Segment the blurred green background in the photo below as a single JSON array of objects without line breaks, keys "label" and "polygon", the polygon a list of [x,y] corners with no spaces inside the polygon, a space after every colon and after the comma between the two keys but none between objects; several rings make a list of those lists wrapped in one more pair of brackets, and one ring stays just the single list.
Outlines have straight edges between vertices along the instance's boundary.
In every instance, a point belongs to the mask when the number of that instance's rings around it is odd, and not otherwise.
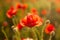
[{"label": "blurred green background", "polygon": [[[7,34],[9,39],[12,40],[12,36],[14,32],[12,31],[11,26],[13,25],[12,20],[12,19],[7,18],[6,13],[10,6],[13,5],[14,5],[19,2],[22,3],[27,3],[28,4],[28,8],[26,13],[29,12],[30,9],[32,8],[36,8],[38,10],[39,16],[44,17],[45,17],[50,20],[52,21],[50,22],[54,24],[56,29],[55,34],[55,36],[51,39],[54,40],[60,40],[60,13],[58,14],[55,10],[56,8],[60,8],[60,1],[58,0],[0,0],[0,40],[4,40],[5,38],[4,33],[3,35],[2,29],[3,23],[6,23],[7,21],[8,26],[6,27],[4,27],[4,29]],[[46,15],[42,15],[41,12],[42,8],[43,9],[47,10],[48,14]],[[18,15],[20,16],[19,13]],[[48,37],[47,36],[47,38],[48,38]]]}]

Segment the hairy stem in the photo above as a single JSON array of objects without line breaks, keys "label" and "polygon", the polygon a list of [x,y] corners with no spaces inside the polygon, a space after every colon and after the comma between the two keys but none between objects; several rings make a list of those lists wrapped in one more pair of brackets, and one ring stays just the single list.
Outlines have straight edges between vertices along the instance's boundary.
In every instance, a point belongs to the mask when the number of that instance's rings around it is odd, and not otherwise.
[{"label": "hairy stem", "polygon": [[4,27],[2,27],[2,31],[6,38],[6,40],[8,40],[8,37],[5,31],[4,32]]}]

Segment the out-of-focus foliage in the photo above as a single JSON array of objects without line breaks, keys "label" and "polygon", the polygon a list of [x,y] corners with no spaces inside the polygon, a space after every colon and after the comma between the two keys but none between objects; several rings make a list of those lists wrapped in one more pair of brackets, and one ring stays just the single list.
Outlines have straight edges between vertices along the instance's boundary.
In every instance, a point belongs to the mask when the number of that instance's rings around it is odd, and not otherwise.
[{"label": "out-of-focus foliage", "polygon": [[[16,6],[14,5],[19,2],[24,4],[24,3],[28,4],[28,9],[26,10],[24,15],[21,15],[21,11],[20,9],[17,15],[18,18],[16,19],[20,19],[21,16],[25,17],[24,16],[28,13],[26,12],[30,12],[31,8],[36,8],[38,11],[39,16],[43,17],[41,18],[46,18],[50,20],[52,24],[54,24],[56,29],[55,34],[55,36],[51,39],[54,40],[60,40],[60,13],[57,13],[55,9],[58,8],[60,8],[60,1],[58,0],[53,0],[55,1],[51,0],[12,0],[14,1],[10,0],[0,0],[0,40],[4,40],[5,38],[5,37],[2,31],[2,25],[4,21],[7,21],[8,22],[8,26],[6,27],[4,27],[4,29],[7,34],[9,39],[12,40],[13,35],[14,33],[11,28],[12,24],[13,26],[12,19],[7,18],[6,13],[10,6],[12,5]],[[47,15],[42,15],[41,11],[44,9],[47,10]],[[43,37],[46,39],[47,39],[49,35],[48,35],[46,36],[46,34],[44,35],[47,37]],[[25,32],[22,30],[23,35],[21,36],[23,36]],[[27,35],[28,37],[28,34],[26,34],[25,33],[25,37]],[[39,29],[38,27],[37,30],[38,28],[41,32],[41,28]],[[30,30],[26,31],[26,33],[29,31]],[[23,29],[26,30],[28,29]]]}]

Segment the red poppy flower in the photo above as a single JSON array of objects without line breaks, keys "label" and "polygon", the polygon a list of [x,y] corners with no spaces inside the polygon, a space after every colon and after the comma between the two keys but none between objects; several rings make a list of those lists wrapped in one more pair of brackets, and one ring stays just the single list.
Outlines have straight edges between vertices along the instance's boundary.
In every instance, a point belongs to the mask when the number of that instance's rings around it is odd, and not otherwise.
[{"label": "red poppy flower", "polygon": [[56,11],[58,13],[60,13],[60,8],[57,8]]},{"label": "red poppy flower", "polygon": [[54,25],[50,24],[49,23],[46,27],[45,32],[47,34],[49,34],[53,31],[55,31],[55,29]]},{"label": "red poppy flower", "polygon": [[18,3],[17,5],[17,9],[21,9],[25,10],[28,6],[29,5],[25,4]]},{"label": "red poppy flower", "polygon": [[46,15],[47,14],[47,10],[44,9],[41,11],[42,15]]},{"label": "red poppy flower", "polygon": [[22,9],[23,5],[24,4],[18,3],[16,6],[17,9]]},{"label": "red poppy flower", "polygon": [[29,13],[26,17],[25,15],[25,19],[24,17],[20,22],[25,26],[31,27],[35,26],[39,26],[42,25],[42,18],[41,18],[37,15],[31,14]]},{"label": "red poppy flower", "polygon": [[34,8],[32,8],[31,11],[33,14],[37,14],[38,13],[36,9]]},{"label": "red poppy flower", "polygon": [[23,4],[22,10],[23,9],[24,10],[28,8],[28,5],[27,4]]},{"label": "red poppy flower", "polygon": [[23,26],[20,22],[17,26],[18,30],[20,30],[24,27]]},{"label": "red poppy flower", "polygon": [[7,12],[6,14],[8,18],[12,18],[13,15],[16,15],[17,10],[15,10],[13,6],[11,7],[10,8]]}]

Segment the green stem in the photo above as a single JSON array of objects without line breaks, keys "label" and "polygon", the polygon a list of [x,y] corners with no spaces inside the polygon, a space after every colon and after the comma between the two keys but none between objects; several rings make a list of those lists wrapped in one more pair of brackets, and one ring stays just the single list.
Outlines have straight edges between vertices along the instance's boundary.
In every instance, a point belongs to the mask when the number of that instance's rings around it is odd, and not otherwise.
[{"label": "green stem", "polygon": [[15,27],[18,23],[18,20],[16,16],[13,16],[12,21]]},{"label": "green stem", "polygon": [[[22,40],[20,38],[20,34],[19,30],[15,30],[15,35],[17,40]],[[16,18],[16,16],[13,16],[12,20],[14,25],[15,28],[18,22]]]},{"label": "green stem", "polygon": [[18,30],[15,32],[15,35],[17,40],[21,40],[20,33]]},{"label": "green stem", "polygon": [[51,40],[52,36],[53,35],[50,35],[49,40]]},{"label": "green stem", "polygon": [[41,40],[43,40],[44,28],[45,30],[46,25],[45,23],[42,29],[41,36]]},{"label": "green stem", "polygon": [[49,33],[51,34],[50,35],[49,40],[53,39],[52,38],[55,34],[55,32],[53,31]]},{"label": "green stem", "polygon": [[20,32],[18,31],[17,31],[19,38],[19,40],[21,40]]},{"label": "green stem", "polygon": [[14,26],[16,26],[16,23],[14,18],[12,18],[12,23],[13,21]]},{"label": "green stem", "polygon": [[34,39],[34,40],[38,40],[37,35],[33,27],[31,30],[33,32],[34,36],[33,35]]},{"label": "green stem", "polygon": [[48,21],[45,20],[44,26],[43,26],[41,34],[41,40],[43,40],[43,38],[44,30],[47,24],[46,25],[47,21],[49,25],[50,21],[46,20]]},{"label": "green stem", "polygon": [[35,31],[37,35],[39,40],[41,39],[40,36],[40,34],[36,28],[34,28]]},{"label": "green stem", "polygon": [[8,37],[5,31],[4,32],[4,28],[2,26],[2,31],[6,38],[6,40],[8,40]]}]

